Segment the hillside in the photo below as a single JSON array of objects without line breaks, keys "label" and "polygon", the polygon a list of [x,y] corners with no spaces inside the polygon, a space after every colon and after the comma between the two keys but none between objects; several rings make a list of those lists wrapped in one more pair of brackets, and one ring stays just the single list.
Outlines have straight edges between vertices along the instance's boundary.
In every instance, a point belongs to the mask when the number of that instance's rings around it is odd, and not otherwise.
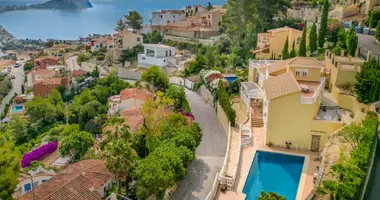
[{"label": "hillside", "polygon": [[90,0],[51,0],[44,3],[40,4],[31,5],[30,8],[41,9],[51,9],[70,10],[80,9],[91,8],[92,6],[92,4],[88,1]]}]

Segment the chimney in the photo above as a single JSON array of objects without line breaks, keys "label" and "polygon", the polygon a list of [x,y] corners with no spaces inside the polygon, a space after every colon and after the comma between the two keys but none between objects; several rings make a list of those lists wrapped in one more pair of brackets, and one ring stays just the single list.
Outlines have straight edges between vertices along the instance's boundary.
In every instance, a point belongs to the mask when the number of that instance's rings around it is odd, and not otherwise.
[{"label": "chimney", "polygon": [[372,58],[372,51],[368,51],[367,56],[367,60],[365,61],[369,62]]},{"label": "chimney", "polygon": [[340,55],[341,56],[343,57],[345,54],[344,50],[341,50]]}]

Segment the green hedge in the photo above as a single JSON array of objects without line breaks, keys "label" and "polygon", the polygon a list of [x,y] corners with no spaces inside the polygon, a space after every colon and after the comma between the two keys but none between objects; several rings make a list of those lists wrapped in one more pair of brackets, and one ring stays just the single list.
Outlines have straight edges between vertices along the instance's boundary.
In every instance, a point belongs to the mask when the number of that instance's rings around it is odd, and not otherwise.
[{"label": "green hedge", "polygon": [[230,122],[232,126],[234,126],[236,121],[236,113],[234,109],[232,107],[229,96],[223,83],[223,81],[220,81],[218,86],[217,95],[218,100],[221,106],[226,114],[228,119]]},{"label": "green hedge", "polygon": [[338,172],[340,183],[337,188],[336,195],[336,199],[341,200],[355,200],[360,198],[367,174],[376,139],[377,135],[377,131],[378,121],[377,116],[374,116],[369,113],[363,123],[362,129],[363,137],[357,147],[351,152],[350,157],[346,162],[342,162],[337,164],[333,166],[334,171]]}]

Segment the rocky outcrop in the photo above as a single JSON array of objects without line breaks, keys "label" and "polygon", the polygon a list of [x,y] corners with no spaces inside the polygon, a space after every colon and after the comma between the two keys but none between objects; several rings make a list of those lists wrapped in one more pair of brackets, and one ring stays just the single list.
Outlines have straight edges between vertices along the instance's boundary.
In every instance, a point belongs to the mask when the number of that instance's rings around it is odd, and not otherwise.
[{"label": "rocky outcrop", "polygon": [[89,0],[51,0],[44,3],[39,4],[27,5],[18,5],[4,6],[0,6],[0,13],[3,12],[32,9],[47,9],[68,10],[73,10],[89,8],[93,7]]},{"label": "rocky outcrop", "polygon": [[92,7],[92,4],[88,1],[90,0],[51,0],[44,3],[40,4],[31,5],[30,8],[43,9],[51,9],[68,10],[83,9]]},{"label": "rocky outcrop", "polygon": [[13,39],[14,37],[13,35],[6,30],[0,25],[0,42],[4,40],[6,40]]}]

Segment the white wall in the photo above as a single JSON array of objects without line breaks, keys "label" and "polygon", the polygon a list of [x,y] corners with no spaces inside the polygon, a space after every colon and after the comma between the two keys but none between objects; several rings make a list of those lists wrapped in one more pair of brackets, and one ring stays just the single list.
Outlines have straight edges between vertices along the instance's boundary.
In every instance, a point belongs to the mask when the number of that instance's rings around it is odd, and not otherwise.
[{"label": "white wall", "polygon": [[105,191],[111,187],[111,178],[109,181],[104,184],[104,185],[99,188],[97,192],[101,194],[102,197],[105,197],[106,196],[106,192]]},{"label": "white wall", "polygon": [[[29,178],[30,179],[26,179],[17,184],[14,195],[14,197],[18,198],[27,193],[26,191],[25,193],[25,187],[23,187],[27,184],[31,184],[31,179]],[[37,186],[41,185],[42,184],[42,180],[46,180],[46,181],[52,178],[54,176],[35,176],[37,177],[33,177],[33,182],[36,183],[37,181],[38,185]],[[30,189],[28,192],[31,191]]]},{"label": "white wall", "polygon": [[159,58],[148,56],[147,56],[144,54],[139,54],[138,57],[138,65],[144,67],[150,67],[152,65],[156,65],[161,67],[166,66],[168,62],[167,59],[168,58]]},{"label": "white wall", "polygon": [[172,14],[168,12],[169,13],[160,14],[162,13],[152,13],[151,24],[153,26],[164,26],[169,23],[178,23],[181,19],[185,18],[186,15],[184,13],[176,14]]}]

